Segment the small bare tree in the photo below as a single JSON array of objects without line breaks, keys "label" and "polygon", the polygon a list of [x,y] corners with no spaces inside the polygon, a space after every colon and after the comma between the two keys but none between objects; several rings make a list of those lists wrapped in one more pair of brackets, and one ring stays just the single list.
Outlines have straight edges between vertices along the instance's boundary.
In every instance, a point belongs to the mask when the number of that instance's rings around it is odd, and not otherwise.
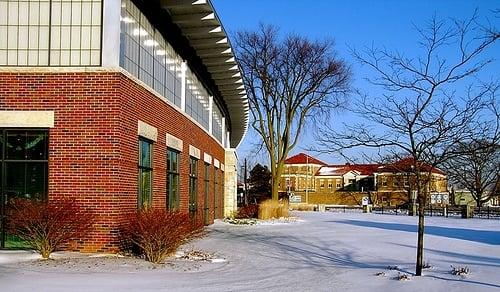
[{"label": "small bare tree", "polygon": [[[382,49],[368,48],[362,52],[352,49],[353,56],[361,63],[373,69],[378,77],[367,81],[383,90],[379,96],[360,95],[359,99],[354,105],[353,111],[368,122],[347,126],[340,132],[328,127],[317,136],[322,151],[343,153],[347,149],[355,147],[371,147],[382,148],[385,153],[407,159],[411,164],[409,170],[415,179],[418,207],[418,229],[416,275],[421,276],[423,264],[424,208],[432,179],[432,171],[453,155],[454,145],[460,141],[472,140],[475,131],[471,126],[484,106],[484,96],[496,85],[478,82],[478,73],[494,60],[485,56],[485,51],[496,43],[499,37],[498,31],[491,27],[486,28],[478,23],[477,12],[465,21],[441,21],[434,18],[423,28],[416,28],[421,40],[418,45],[422,49],[423,57],[409,58],[400,53]],[[457,91],[461,86],[467,87],[464,91]],[[471,81],[467,86],[462,84]]]},{"label": "small bare tree", "polygon": [[268,153],[272,180],[272,200],[278,200],[278,188],[285,161],[290,150],[297,145],[300,135],[308,122],[325,114],[338,107],[341,103],[339,97],[344,96],[349,90],[351,74],[349,68],[344,61],[338,58],[332,49],[332,41],[311,41],[306,38],[291,34],[282,39],[278,37],[277,29],[271,26],[261,25],[259,30],[255,32],[244,31],[237,34],[236,41],[236,55],[242,69],[244,85],[247,90],[251,112],[251,126],[261,138],[264,146]]},{"label": "small bare tree", "polygon": [[458,187],[467,189],[476,203],[476,207],[480,207],[494,196],[496,191],[495,189],[500,178],[500,145],[492,145],[487,141],[476,141],[478,142],[460,143],[456,150],[462,152],[445,163],[446,170],[451,181]]},{"label": "small bare tree", "polygon": [[500,123],[499,100],[497,94],[499,88],[492,88],[490,101],[487,105],[484,116],[488,118],[477,121],[476,126],[480,130],[473,140],[469,141],[461,141],[455,145],[455,150],[458,154],[446,161],[443,166],[446,170],[452,182],[458,187],[467,189],[471,194],[476,203],[476,207],[481,207],[484,203],[488,201],[493,197],[498,195],[500,184]]},{"label": "small bare tree", "polygon": [[467,189],[471,194],[476,203],[477,207],[481,207],[485,203],[498,194],[500,185],[500,114],[498,110],[498,105],[499,101],[496,94],[496,89],[492,93],[491,103],[486,112],[490,112],[492,118],[479,121],[477,127],[481,130],[472,141],[461,141],[455,145],[455,150],[458,154],[446,161],[443,165],[447,172],[452,182],[458,187]]}]

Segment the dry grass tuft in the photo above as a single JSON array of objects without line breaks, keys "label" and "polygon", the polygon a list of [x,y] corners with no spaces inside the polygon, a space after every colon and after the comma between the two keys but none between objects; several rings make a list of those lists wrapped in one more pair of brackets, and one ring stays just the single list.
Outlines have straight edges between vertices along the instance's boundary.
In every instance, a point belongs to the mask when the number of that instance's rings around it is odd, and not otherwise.
[{"label": "dry grass tuft", "polygon": [[289,205],[287,201],[280,201],[266,200],[259,205],[258,218],[262,220],[266,220],[274,218],[283,218],[289,217]]}]

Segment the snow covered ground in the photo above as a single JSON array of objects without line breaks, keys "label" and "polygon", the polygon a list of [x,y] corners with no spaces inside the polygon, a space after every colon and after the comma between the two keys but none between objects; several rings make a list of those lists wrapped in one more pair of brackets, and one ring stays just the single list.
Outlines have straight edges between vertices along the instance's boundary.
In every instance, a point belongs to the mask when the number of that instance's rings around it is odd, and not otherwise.
[{"label": "snow covered ground", "polygon": [[[500,291],[500,220],[464,219],[433,217],[426,219],[425,260],[433,267],[424,271],[424,277],[413,277],[408,281],[399,281],[394,278],[400,273],[414,273],[416,233],[416,217],[368,214],[297,212],[301,220],[289,223],[236,226],[219,222],[208,228],[208,236],[182,248],[187,251],[194,250],[213,254],[214,261],[195,262],[179,259],[171,259],[163,266],[155,266],[138,259],[65,254],[58,254],[53,261],[34,261],[31,253],[21,253],[24,261],[15,261],[11,252],[0,251],[0,291],[216,291],[454,291]],[[450,266],[468,266],[471,272],[465,277],[452,275]],[[399,270],[388,270],[386,266],[397,266]],[[380,272],[385,272],[383,276],[375,276]]]}]

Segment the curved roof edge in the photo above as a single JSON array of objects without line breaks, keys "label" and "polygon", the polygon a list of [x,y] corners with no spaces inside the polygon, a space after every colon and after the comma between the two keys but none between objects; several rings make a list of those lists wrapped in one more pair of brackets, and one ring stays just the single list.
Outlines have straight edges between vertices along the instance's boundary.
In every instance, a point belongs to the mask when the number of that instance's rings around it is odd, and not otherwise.
[{"label": "curved roof edge", "polygon": [[214,8],[210,0],[160,0],[161,6],[168,11],[172,18],[173,23],[177,25],[203,63],[218,89],[227,107],[231,122],[230,147],[236,148],[240,143],[247,131],[249,122],[249,107],[247,93],[244,87],[240,68],[233,53],[233,51],[230,41]]}]

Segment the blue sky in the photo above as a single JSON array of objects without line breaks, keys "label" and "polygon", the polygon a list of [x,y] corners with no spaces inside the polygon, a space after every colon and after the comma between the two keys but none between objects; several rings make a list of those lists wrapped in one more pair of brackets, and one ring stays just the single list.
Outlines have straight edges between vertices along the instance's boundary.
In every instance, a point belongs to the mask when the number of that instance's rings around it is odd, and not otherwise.
[{"label": "blue sky", "polygon": [[[417,37],[413,25],[421,26],[434,15],[440,18],[454,18],[463,19],[471,16],[473,12],[477,7],[480,16],[489,16],[489,21],[499,26],[500,18],[493,18],[491,10],[500,9],[500,0],[459,0],[433,1],[429,0],[399,1],[394,0],[386,1],[345,1],[323,0],[212,0],[218,14],[222,21],[227,32],[231,35],[240,30],[255,30],[260,23],[271,24],[279,26],[282,33],[292,32],[307,36],[312,39],[333,39],[336,45],[335,49],[342,58],[349,62],[353,69],[354,85],[366,91],[375,90],[363,81],[364,77],[369,77],[372,73],[366,68],[354,63],[348,52],[348,46],[353,46],[357,48],[374,45],[378,47],[383,46],[403,52],[408,56],[417,56],[419,52],[416,45]],[[257,138],[248,134],[238,150],[240,158],[248,156],[252,141]],[[305,133],[302,137],[302,143],[291,152],[296,153],[314,143],[312,135]],[[498,59],[493,65],[488,67],[484,74],[497,78],[500,71],[500,63]],[[332,117],[332,123],[339,124],[354,118],[348,113],[341,113]],[[340,158],[330,155],[319,156],[328,162],[341,162]],[[497,44],[489,53],[500,57],[500,49]]]}]

